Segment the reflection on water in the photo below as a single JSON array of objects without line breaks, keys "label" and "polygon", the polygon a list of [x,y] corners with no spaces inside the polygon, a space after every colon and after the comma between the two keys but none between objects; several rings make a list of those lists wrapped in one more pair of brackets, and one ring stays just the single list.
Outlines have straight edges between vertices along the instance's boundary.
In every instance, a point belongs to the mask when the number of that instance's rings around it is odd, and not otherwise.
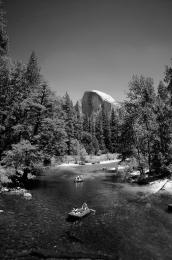
[{"label": "reflection on water", "polygon": [[[74,183],[74,179],[77,173],[64,170],[59,172],[55,171],[51,171],[44,176],[40,177],[39,185],[31,191],[33,199],[28,201],[19,196],[1,194],[0,201],[0,208],[4,209],[4,213],[0,215],[0,254],[3,259],[33,259],[29,255],[30,250],[44,250],[44,253],[50,252],[49,256],[64,254],[68,257],[78,254],[78,259],[87,254],[94,257],[99,255],[103,259],[161,259],[171,259],[172,247],[172,219],[171,215],[165,212],[166,204],[170,202],[172,198],[164,194],[144,196],[145,191],[144,187],[132,186],[128,184],[123,184],[115,183],[112,177],[108,176],[104,173],[84,174],[84,183]],[[96,210],[96,215],[91,214],[80,221],[70,222],[67,221],[67,213],[74,207],[80,207],[85,201],[89,207]]]},{"label": "reflection on water", "polygon": [[82,190],[83,186],[83,182],[75,182],[76,191],[78,188],[79,191]]}]

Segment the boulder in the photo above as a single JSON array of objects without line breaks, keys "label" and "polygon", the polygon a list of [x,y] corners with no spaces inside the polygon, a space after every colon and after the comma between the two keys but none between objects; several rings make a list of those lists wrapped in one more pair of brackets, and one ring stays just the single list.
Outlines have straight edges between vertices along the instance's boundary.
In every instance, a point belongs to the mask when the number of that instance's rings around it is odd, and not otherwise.
[{"label": "boulder", "polygon": [[109,95],[103,92],[97,90],[93,90],[91,91],[86,91],[83,96],[82,101],[82,112],[89,117],[90,117],[97,114],[101,111],[102,105],[104,105],[105,111],[106,114],[109,115],[113,107],[115,108],[117,105],[116,101]]},{"label": "boulder", "polygon": [[28,199],[31,199],[32,197],[31,193],[27,192],[25,194],[24,192],[24,197]]}]

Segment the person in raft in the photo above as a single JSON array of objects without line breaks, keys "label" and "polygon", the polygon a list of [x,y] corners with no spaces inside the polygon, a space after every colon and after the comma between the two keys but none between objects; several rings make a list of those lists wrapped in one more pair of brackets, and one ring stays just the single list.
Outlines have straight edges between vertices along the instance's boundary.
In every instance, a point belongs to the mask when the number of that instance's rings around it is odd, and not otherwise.
[{"label": "person in raft", "polygon": [[78,176],[74,179],[77,181],[80,180],[80,176]]},{"label": "person in raft", "polygon": [[88,208],[87,204],[85,203],[83,203],[82,208],[83,210],[87,210]]},{"label": "person in raft", "polygon": [[[85,203],[83,203],[81,210],[82,211],[89,209],[88,208],[87,204]],[[78,213],[79,211],[79,209],[78,208],[74,208],[71,210],[75,213]]]}]

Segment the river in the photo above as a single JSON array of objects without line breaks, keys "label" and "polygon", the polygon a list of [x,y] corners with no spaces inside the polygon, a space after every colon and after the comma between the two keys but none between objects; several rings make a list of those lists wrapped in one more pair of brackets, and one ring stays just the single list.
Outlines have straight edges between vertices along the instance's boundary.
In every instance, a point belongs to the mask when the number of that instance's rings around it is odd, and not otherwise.
[{"label": "river", "polygon": [[[135,260],[161,260],[172,259],[172,215],[166,211],[167,204],[172,202],[172,197],[164,192],[152,195],[145,191],[144,187],[140,187],[122,183],[118,183],[112,176],[100,173],[85,174],[85,182],[76,184],[73,179],[78,174],[76,170],[53,170],[47,170],[46,174],[40,177],[37,185],[30,190],[32,196],[32,200],[27,200],[21,196],[0,194],[0,206],[4,211],[0,216],[0,253],[1,259],[87,259],[114,259],[123,260],[128,259]],[[86,201],[89,207],[96,210],[96,214],[91,214],[80,221],[72,222],[67,220],[67,213],[74,207],[79,207]]]}]

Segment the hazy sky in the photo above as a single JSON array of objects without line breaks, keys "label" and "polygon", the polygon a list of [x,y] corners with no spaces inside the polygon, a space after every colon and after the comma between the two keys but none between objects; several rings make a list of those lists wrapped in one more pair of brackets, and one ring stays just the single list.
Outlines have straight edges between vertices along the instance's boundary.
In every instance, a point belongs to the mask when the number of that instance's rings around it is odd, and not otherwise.
[{"label": "hazy sky", "polygon": [[10,53],[13,58],[27,62],[32,50],[35,50],[45,78],[58,95],[64,95],[67,90],[74,101],[81,98],[85,90],[97,89],[105,92],[109,94],[117,100],[122,100],[127,92],[128,84],[133,74],[140,74],[153,77],[156,85],[163,76],[165,65],[169,64],[172,57],[172,0],[4,0],[6,7],[8,23],[8,29],[10,40]]}]

